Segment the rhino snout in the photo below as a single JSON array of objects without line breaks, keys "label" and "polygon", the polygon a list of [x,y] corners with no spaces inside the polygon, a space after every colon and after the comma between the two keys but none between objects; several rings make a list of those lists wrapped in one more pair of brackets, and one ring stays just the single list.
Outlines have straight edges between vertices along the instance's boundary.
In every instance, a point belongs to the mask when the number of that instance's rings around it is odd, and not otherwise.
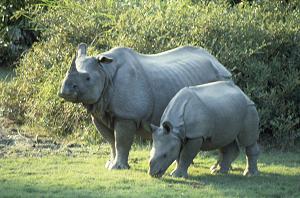
[{"label": "rhino snout", "polygon": [[74,93],[66,93],[60,92],[58,93],[59,97],[60,97],[68,101],[75,102],[77,101],[78,97],[77,98],[77,93],[76,92]]},{"label": "rhino snout", "polygon": [[152,177],[157,178],[161,178],[164,173],[164,171],[163,170],[155,171],[154,171],[150,168],[148,172],[148,174]]},{"label": "rhino snout", "polygon": [[160,163],[156,161],[150,160],[149,165],[150,169],[149,167],[148,174],[152,177],[158,178],[162,177],[162,176],[165,172],[166,171],[162,168]]},{"label": "rhino snout", "polygon": [[63,98],[68,101],[75,102],[77,101],[78,97],[78,88],[76,84],[74,84],[70,86],[63,86],[59,92],[59,94],[58,92],[59,97]]}]

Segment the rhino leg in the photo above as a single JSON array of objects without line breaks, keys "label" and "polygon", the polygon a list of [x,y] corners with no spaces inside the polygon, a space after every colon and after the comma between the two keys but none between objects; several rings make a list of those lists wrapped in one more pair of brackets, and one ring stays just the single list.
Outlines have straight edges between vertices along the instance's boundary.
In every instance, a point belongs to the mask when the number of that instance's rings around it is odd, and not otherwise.
[{"label": "rhino leg", "polygon": [[221,152],[219,152],[219,154],[217,162],[210,167],[211,172],[212,172],[219,167],[219,165],[223,157]]},{"label": "rhino leg", "polygon": [[129,151],[130,151],[137,128],[136,129],[136,124],[134,121],[130,120],[116,120],[115,123],[115,134],[114,132],[115,138],[115,142],[116,156],[113,162],[110,166],[109,169],[129,169],[128,160]]},{"label": "rhino leg", "polygon": [[172,171],[171,175],[175,177],[182,177],[186,178],[188,177],[188,173],[187,172],[188,168],[197,154],[200,150],[203,140],[202,138],[198,138],[196,139],[188,140],[186,144],[184,145],[183,146],[182,150],[180,153],[179,159],[177,161],[177,165],[175,169],[175,170]]},{"label": "rhino leg", "polygon": [[259,147],[256,141],[255,143],[251,145],[246,147],[246,153],[247,165],[245,170],[243,174],[243,175],[247,176],[251,176],[258,175],[259,173],[257,166],[257,161],[260,151]]},{"label": "rhino leg", "polygon": [[[211,173],[219,173],[226,174],[231,168],[231,163],[236,159],[239,154],[239,148],[236,141],[233,141],[233,142],[220,149],[220,157],[216,164],[211,167]],[[219,164],[219,168],[218,166]]]},{"label": "rhino leg", "polygon": [[98,120],[93,117],[92,118],[93,122],[95,125],[98,131],[106,141],[110,144],[111,150],[110,158],[107,162],[105,166],[107,168],[109,168],[110,165],[114,160],[116,154],[115,149],[115,140],[113,130],[105,126],[102,122]]}]

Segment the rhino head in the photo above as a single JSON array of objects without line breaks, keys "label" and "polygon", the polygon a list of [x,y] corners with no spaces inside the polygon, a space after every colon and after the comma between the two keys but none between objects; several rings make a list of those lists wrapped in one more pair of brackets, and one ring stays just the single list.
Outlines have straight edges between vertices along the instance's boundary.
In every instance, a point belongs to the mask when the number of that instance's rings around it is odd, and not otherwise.
[{"label": "rhino head", "polygon": [[112,62],[113,60],[112,58],[102,55],[95,57],[87,56],[87,45],[83,43],[78,46],[77,53],[75,57],[72,62],[71,66],[64,79],[60,90],[58,95],[63,98],[67,101],[75,103],[82,103],[87,105],[96,103],[100,99],[105,83],[106,78],[105,73],[103,69],[103,65]]},{"label": "rhino head", "polygon": [[150,156],[150,167],[148,173],[153,177],[160,177],[164,174],[167,169],[179,156],[181,145],[181,141],[179,137],[173,132],[173,128],[171,123],[167,121],[166,121],[159,127],[155,127],[157,126],[152,125],[150,130],[152,133],[153,142],[151,151]]}]

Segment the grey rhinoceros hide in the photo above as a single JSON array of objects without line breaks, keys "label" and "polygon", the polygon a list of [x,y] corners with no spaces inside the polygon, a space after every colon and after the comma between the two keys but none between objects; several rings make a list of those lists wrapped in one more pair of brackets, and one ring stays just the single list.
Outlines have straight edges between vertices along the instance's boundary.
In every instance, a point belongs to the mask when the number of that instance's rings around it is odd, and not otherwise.
[{"label": "grey rhinoceros hide", "polygon": [[[129,48],[115,48],[96,56],[87,56],[86,44],[81,44],[78,49],[77,56],[65,78],[59,95],[68,101],[82,103],[92,115],[96,127],[106,140],[108,140],[112,147],[112,158],[108,167],[112,169],[117,168],[128,168],[127,160],[130,147],[134,134],[143,134],[142,123],[151,123],[158,124],[165,108],[173,96],[182,88],[186,86],[196,85],[214,81],[230,79],[232,74],[210,54],[202,48],[192,47],[181,47],[158,54],[148,55],[140,54]],[[121,149],[123,152],[116,152]]]},{"label": "grey rhinoceros hide", "polygon": [[[182,155],[183,155],[182,163],[187,163],[192,161],[193,157],[185,157],[194,155],[200,150],[206,150],[221,149],[223,154],[227,148],[229,157],[222,157],[226,162],[220,164],[222,171],[227,172],[229,168],[230,163],[227,158],[233,160],[236,153],[236,141],[242,146],[250,149],[253,155],[252,147],[256,148],[256,144],[259,134],[258,126],[259,120],[257,112],[254,104],[232,81],[220,81],[197,86],[183,88],[175,95],[166,108],[162,116],[159,127],[152,126],[153,134],[153,144],[150,167],[150,174],[153,176],[161,176],[172,162]],[[186,170],[175,170],[175,175],[186,176]],[[251,167],[253,175],[257,171],[255,167]],[[181,146],[184,149],[180,150]]]}]

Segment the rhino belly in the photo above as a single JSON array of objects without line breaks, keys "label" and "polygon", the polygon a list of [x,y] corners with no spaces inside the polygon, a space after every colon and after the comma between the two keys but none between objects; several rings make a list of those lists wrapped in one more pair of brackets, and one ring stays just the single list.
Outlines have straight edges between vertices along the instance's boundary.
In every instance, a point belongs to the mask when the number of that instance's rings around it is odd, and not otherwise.
[{"label": "rhino belly", "polygon": [[235,116],[230,116],[230,114],[226,114],[228,115],[227,119],[223,118],[219,119],[215,119],[218,121],[214,123],[214,125],[209,132],[205,133],[207,134],[206,138],[204,138],[204,140],[203,144],[201,148],[203,150],[212,150],[221,148],[231,143],[235,140],[236,140],[241,131],[243,121],[241,118],[240,120]]},{"label": "rhino belly", "polygon": [[231,131],[230,133],[229,133],[225,136],[216,136],[211,138],[211,137],[205,139],[203,143],[202,142],[201,150],[207,151],[212,150],[219,149],[229,144],[235,140],[237,138],[238,132]]}]

